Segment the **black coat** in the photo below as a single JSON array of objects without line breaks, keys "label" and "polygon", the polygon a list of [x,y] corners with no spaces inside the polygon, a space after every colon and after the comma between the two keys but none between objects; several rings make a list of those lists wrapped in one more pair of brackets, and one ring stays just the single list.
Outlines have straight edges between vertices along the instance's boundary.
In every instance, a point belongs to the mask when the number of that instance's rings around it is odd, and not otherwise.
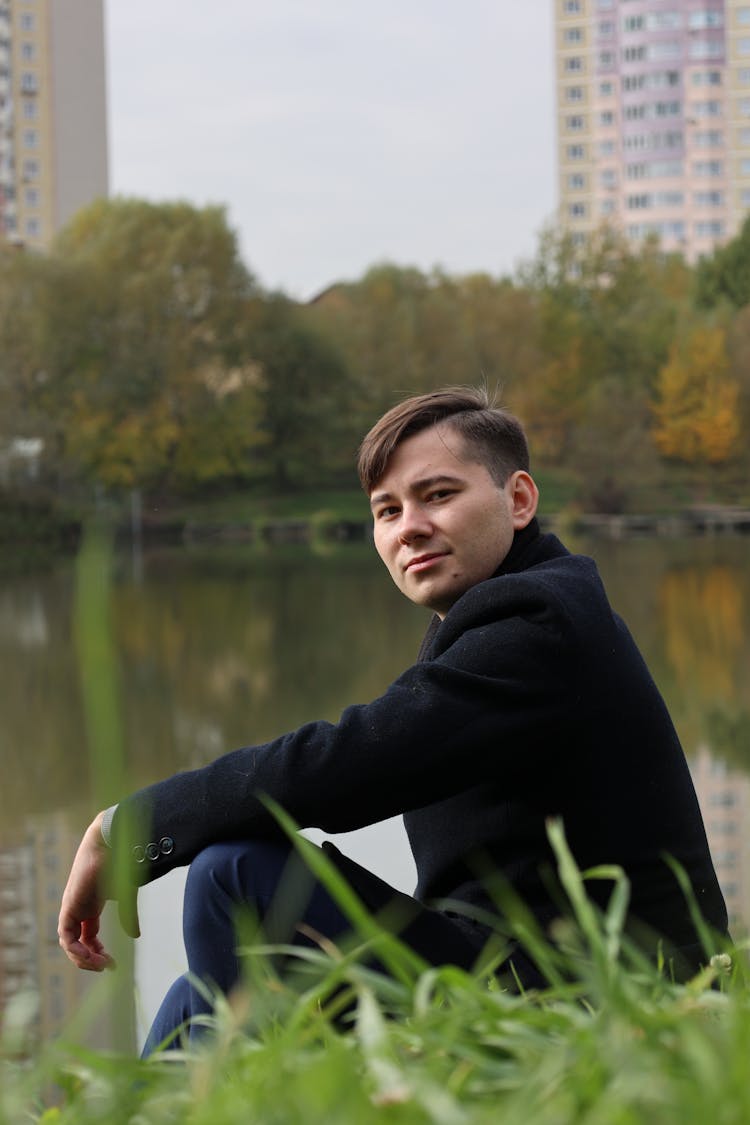
[{"label": "black coat", "polygon": [[[667,709],[627,629],[610,606],[593,560],[570,554],[553,535],[540,536],[535,523],[519,535],[497,575],[465,592],[442,621],[432,622],[420,659],[372,703],[346,708],[338,723],[313,722],[266,744],[239,749],[198,770],[182,773],[138,792],[119,805],[111,828],[114,847],[128,834],[136,855],[131,867],[133,881],[140,885],[191,859],[209,842],[277,834],[277,825],[260,797],[269,794],[302,826],[342,833],[403,812],[418,872],[417,897],[423,901],[448,898],[493,909],[486,881],[500,871],[544,924],[560,910],[545,822],[549,816],[560,816],[579,867],[618,863],[631,878],[633,915],[681,946],[696,940],[684,898],[663,856],[667,852],[685,868],[706,921],[721,932],[727,921],[689,771]],[[593,895],[604,901],[608,888],[592,882]]]}]

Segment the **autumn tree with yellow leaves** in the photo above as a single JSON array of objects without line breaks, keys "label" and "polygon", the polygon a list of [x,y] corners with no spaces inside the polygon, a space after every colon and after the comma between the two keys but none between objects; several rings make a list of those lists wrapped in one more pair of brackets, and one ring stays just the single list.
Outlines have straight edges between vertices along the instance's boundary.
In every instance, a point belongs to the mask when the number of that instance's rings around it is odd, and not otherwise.
[{"label": "autumn tree with yellow leaves", "polygon": [[737,448],[740,435],[739,402],[739,386],[731,376],[726,347],[726,332],[721,326],[704,324],[692,328],[683,339],[673,342],[667,361],[658,372],[653,410],[655,421],[653,436],[658,450],[665,458],[693,465],[719,465],[727,462]]}]

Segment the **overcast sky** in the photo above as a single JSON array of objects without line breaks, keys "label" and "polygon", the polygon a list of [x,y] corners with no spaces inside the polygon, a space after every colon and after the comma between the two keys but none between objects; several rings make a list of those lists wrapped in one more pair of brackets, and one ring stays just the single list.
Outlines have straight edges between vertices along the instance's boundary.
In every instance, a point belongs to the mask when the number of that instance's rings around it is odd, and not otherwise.
[{"label": "overcast sky", "polygon": [[483,270],[499,276],[534,254],[540,227],[552,216],[556,204],[553,84],[552,5],[549,0],[442,0],[226,0],[105,0],[108,51],[111,192],[153,199],[225,204],[245,261],[263,285],[305,299],[337,280],[357,279],[372,263],[387,260],[428,270],[437,264],[454,274]]}]

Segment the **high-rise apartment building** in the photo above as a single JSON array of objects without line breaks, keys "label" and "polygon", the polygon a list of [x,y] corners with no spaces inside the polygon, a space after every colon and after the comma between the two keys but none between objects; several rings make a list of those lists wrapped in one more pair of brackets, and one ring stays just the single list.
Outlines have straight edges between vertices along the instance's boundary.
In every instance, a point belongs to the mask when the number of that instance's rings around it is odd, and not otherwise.
[{"label": "high-rise apartment building", "polygon": [[108,175],[103,0],[0,0],[0,235],[33,248],[46,248],[54,234],[79,208],[108,191]]},{"label": "high-rise apartment building", "polygon": [[582,238],[608,221],[618,227],[636,242],[651,234],[658,235],[665,250],[680,250],[691,261],[736,234],[750,208],[750,0],[554,0],[556,38],[560,222]]}]

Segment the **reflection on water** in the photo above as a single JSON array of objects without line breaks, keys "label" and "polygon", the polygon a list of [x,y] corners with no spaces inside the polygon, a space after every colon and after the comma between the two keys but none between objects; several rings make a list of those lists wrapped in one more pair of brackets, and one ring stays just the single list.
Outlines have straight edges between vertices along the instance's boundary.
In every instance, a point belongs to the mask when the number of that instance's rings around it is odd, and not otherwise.
[{"label": "reflection on water", "polygon": [[[111,597],[128,769],[132,787],[204,762],[226,749],[270,738],[311,718],[336,719],[344,705],[374,697],[414,657],[426,620],[425,612],[404,602],[367,546],[350,546],[323,558],[308,551],[216,547],[202,552],[176,549],[147,554],[137,569],[126,554],[118,557]],[[7,580],[0,589],[0,667],[3,689],[0,729],[3,769],[0,791],[0,994],[3,1004],[30,979],[41,989],[40,1034],[51,1036],[91,982],[88,976],[71,970],[56,948],[54,926],[61,887],[77,839],[92,810],[78,671],[73,642],[73,565],[66,563],[52,573]],[[714,856],[737,931],[750,922],[750,594],[749,539],[727,537],[710,540],[575,543],[597,558],[614,606],[626,618],[667,700],[692,765]],[[413,871],[402,837],[390,830],[373,845],[356,839],[349,850],[409,890]],[[138,958],[151,964],[165,958],[157,927],[152,947],[147,931]],[[160,984],[149,984],[143,1005],[151,1010]]]}]

